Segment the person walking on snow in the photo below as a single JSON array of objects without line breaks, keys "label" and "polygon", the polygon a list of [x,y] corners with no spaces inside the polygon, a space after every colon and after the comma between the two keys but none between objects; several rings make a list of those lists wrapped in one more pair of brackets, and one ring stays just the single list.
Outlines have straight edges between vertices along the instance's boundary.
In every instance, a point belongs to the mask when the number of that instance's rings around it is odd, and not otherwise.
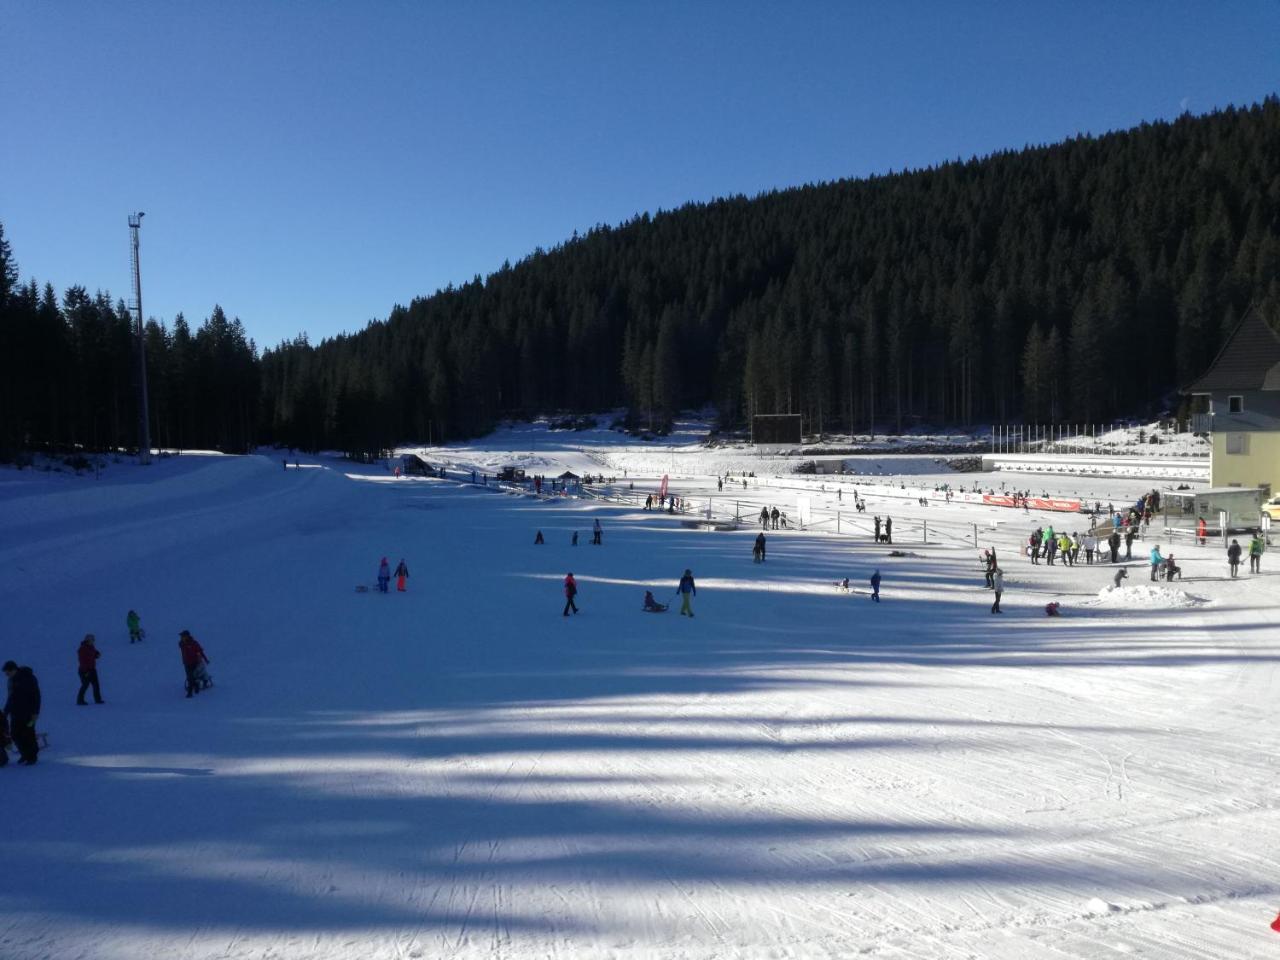
[{"label": "person walking on snow", "polygon": [[130,643],[141,642],[144,635],[140,625],[140,618],[136,611],[130,609],[127,614],[126,621],[130,639]]},{"label": "person walking on snow", "polygon": [[1260,573],[1260,561],[1265,548],[1265,543],[1260,533],[1255,532],[1249,544],[1249,551],[1250,573]]},{"label": "person walking on snow", "polygon": [[891,545],[892,545],[892,530],[893,522],[891,516],[886,516],[884,524],[884,529],[885,543]]},{"label": "person walking on snow", "polygon": [[993,572],[993,576],[994,602],[991,608],[991,614],[1003,614],[1000,605],[1001,598],[1003,591],[1003,571],[997,567]]},{"label": "person walking on snow", "polygon": [[398,592],[406,592],[406,581],[409,575],[408,569],[403,558],[399,562],[394,572],[397,582],[397,588]]},{"label": "person walking on snow", "polygon": [[1230,576],[1234,578],[1238,577],[1238,569],[1242,550],[1237,540],[1233,539],[1231,544],[1227,551],[1227,555],[1230,569]]},{"label": "person walking on snow", "polygon": [[38,683],[32,669],[26,666],[20,667],[10,659],[0,669],[8,678],[8,695],[3,710],[8,719],[9,734],[19,754],[18,765],[34,765],[37,761],[39,750],[35,726],[41,709],[41,696]]},{"label": "person walking on snow", "polygon": [[690,569],[686,569],[678,585],[678,591],[682,597],[681,615],[694,616],[691,606],[691,596],[696,596],[696,587],[693,576]]},{"label": "person walking on snow", "polygon": [[1125,535],[1126,554],[1125,559],[1128,560],[1132,559],[1132,544],[1137,532],[1134,527],[1129,527]]},{"label": "person walking on snow", "polygon": [[198,641],[186,629],[180,632],[179,648],[186,676],[186,697],[190,698],[201,690],[201,685],[197,677],[201,667],[209,661]]},{"label": "person walking on snow", "polygon": [[874,527],[874,542],[879,543],[881,542],[881,518],[877,515],[873,517]]},{"label": "person walking on snow", "polygon": [[1200,517],[1197,523],[1197,537],[1200,545],[1206,545],[1207,541],[1207,524],[1204,518]]},{"label": "person walking on snow", "polygon": [[766,556],[766,539],[763,532],[758,534],[753,547],[753,557],[755,562],[760,563],[765,562]]},{"label": "person walking on snow", "polygon": [[388,593],[388,585],[390,578],[390,570],[387,558],[382,557],[377,576],[378,588],[380,592]]},{"label": "person walking on snow", "polygon": [[564,592],[566,599],[563,614],[565,617],[569,616],[570,609],[575,615],[579,612],[576,606],[575,599],[577,592],[576,582],[572,573],[573,572],[569,572],[564,581]]},{"label": "person walking on snow", "polygon": [[1113,532],[1108,540],[1110,548],[1110,562],[1113,563],[1117,562],[1119,558],[1119,550],[1121,541],[1121,537],[1118,531],[1113,529]]},{"label": "person walking on snow", "polygon": [[870,583],[872,590],[871,599],[878,603],[880,599],[879,593],[881,581],[881,576],[880,571],[876,569],[870,579]]},{"label": "person walking on snow", "polygon": [[101,656],[95,645],[95,638],[93,634],[86,634],[77,651],[78,661],[78,672],[81,683],[76,700],[76,705],[86,705],[85,693],[92,686],[94,697],[94,702],[99,705],[104,702],[101,695],[96,664],[96,660]]},{"label": "person walking on snow", "polygon": [[780,512],[776,505],[771,512],[772,529],[779,529]]},{"label": "person walking on snow", "polygon": [[1154,582],[1158,581],[1160,568],[1164,559],[1161,554],[1158,543],[1151,550],[1149,555],[1150,571],[1150,580]]},{"label": "person walking on snow", "polygon": [[593,525],[593,539],[592,543],[596,545],[602,545],[602,528],[599,519],[595,518]]},{"label": "person walking on snow", "polygon": [[[760,521],[762,528],[768,529],[769,523],[769,510],[767,506],[763,506],[760,515]],[[744,485],[745,487],[745,480]]]}]

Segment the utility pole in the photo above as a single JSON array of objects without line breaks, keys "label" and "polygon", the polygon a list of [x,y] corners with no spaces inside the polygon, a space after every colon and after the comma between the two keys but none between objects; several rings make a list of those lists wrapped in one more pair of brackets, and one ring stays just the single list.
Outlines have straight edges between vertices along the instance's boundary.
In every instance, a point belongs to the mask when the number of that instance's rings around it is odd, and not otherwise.
[{"label": "utility pole", "polygon": [[131,234],[131,260],[134,294],[131,306],[135,314],[135,331],[137,339],[137,359],[138,367],[136,380],[138,393],[138,438],[139,450],[138,461],[140,465],[149,465],[151,461],[149,423],[148,394],[145,348],[145,333],[142,307],[139,254],[139,230],[144,212],[129,215],[128,221]]}]

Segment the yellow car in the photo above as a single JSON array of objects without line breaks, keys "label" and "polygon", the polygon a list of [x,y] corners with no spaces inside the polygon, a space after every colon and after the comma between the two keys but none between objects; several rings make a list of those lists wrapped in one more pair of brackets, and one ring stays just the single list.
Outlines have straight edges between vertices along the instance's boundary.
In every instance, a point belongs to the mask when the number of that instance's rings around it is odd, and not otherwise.
[{"label": "yellow car", "polygon": [[1262,512],[1266,513],[1272,520],[1280,520],[1280,496],[1276,496],[1271,498],[1262,505]]}]

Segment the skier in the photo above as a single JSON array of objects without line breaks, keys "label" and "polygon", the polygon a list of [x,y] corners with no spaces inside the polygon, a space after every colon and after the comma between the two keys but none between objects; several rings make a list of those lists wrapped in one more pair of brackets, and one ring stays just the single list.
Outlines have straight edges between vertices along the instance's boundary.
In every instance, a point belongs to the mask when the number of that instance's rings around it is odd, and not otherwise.
[{"label": "skier", "polygon": [[77,705],[86,705],[85,693],[92,686],[95,704],[104,704],[101,694],[96,666],[96,660],[100,657],[100,653],[96,648],[94,634],[86,634],[77,652],[78,658],[78,672],[81,683],[76,702]]},{"label": "skier", "polygon": [[893,522],[891,516],[886,516],[884,524],[884,529],[885,543],[892,545],[892,530]]},{"label": "skier", "polygon": [[144,633],[140,626],[140,618],[136,611],[130,609],[127,614],[126,621],[131,643],[139,642],[143,639]]},{"label": "skier", "polygon": [[35,727],[41,707],[41,697],[38,682],[30,667],[20,667],[10,659],[0,668],[8,678],[8,694],[3,712],[8,718],[9,734],[19,754],[18,765],[34,765],[37,761],[39,750]]},{"label": "skier", "polygon": [[596,545],[602,545],[602,528],[599,519],[595,518],[593,525],[593,539],[592,543]]},{"label": "skier", "polygon": [[992,575],[994,595],[994,602],[991,608],[991,614],[1002,614],[1000,603],[1003,591],[1003,571],[996,567]]},{"label": "skier", "polygon": [[881,581],[881,576],[880,572],[877,568],[869,580],[872,590],[871,599],[878,603],[880,600],[879,592]]},{"label": "skier", "polygon": [[682,598],[681,615],[686,615],[692,618],[694,615],[690,605],[691,601],[691,596],[696,596],[696,587],[693,576],[690,569],[686,569],[678,585],[678,590]]},{"label": "skier", "polygon": [[406,581],[409,575],[408,569],[403,558],[399,562],[394,572],[397,582],[397,588],[398,592],[406,592]]},{"label": "skier", "polygon": [[543,535],[541,530],[538,530],[536,534],[534,544],[537,545],[541,545],[545,543]]},{"label": "skier", "polygon": [[1121,567],[1116,573],[1113,579],[1113,584],[1116,589],[1120,588],[1121,581],[1128,578],[1128,573],[1127,568]]},{"label": "skier", "polygon": [[1158,581],[1159,577],[1160,568],[1163,562],[1163,558],[1160,553],[1159,545],[1157,543],[1151,550],[1149,555],[1150,571],[1150,578],[1152,582]]},{"label": "skier", "polygon": [[1260,532],[1255,531],[1251,539],[1249,546],[1249,551],[1250,573],[1260,573],[1260,561],[1265,548],[1265,544]]},{"label": "skier", "polygon": [[1228,548],[1227,553],[1230,569],[1230,574],[1232,578],[1238,577],[1238,569],[1242,550],[1237,540],[1233,539],[1230,547]]},{"label": "skier", "polygon": [[563,614],[566,618],[568,616],[571,609],[575,615],[579,612],[576,606],[575,599],[577,592],[576,582],[571,571],[569,572],[564,581],[564,593],[566,598]]},{"label": "skier", "polygon": [[387,558],[382,557],[377,576],[378,588],[380,592],[388,593],[388,585],[390,578],[390,570]]},{"label": "skier", "polygon": [[187,630],[182,630],[180,634],[179,646],[184,669],[186,673],[186,697],[190,698],[208,685],[200,680],[202,664],[210,663],[200,644]]},{"label": "skier", "polygon": [[760,563],[765,562],[766,556],[766,545],[764,533],[762,532],[758,534],[753,547],[753,557],[756,562]]}]

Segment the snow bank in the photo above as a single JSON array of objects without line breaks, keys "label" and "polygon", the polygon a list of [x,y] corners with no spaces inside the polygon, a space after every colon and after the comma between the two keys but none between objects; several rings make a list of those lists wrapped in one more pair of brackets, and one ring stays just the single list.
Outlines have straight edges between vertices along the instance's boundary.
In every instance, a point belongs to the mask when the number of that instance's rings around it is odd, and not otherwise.
[{"label": "snow bank", "polygon": [[1096,599],[1086,602],[1086,605],[1116,608],[1126,608],[1141,607],[1159,609],[1175,609],[1201,606],[1209,602],[1203,598],[1193,596],[1183,591],[1156,585],[1139,584],[1104,588],[1099,591]]}]

